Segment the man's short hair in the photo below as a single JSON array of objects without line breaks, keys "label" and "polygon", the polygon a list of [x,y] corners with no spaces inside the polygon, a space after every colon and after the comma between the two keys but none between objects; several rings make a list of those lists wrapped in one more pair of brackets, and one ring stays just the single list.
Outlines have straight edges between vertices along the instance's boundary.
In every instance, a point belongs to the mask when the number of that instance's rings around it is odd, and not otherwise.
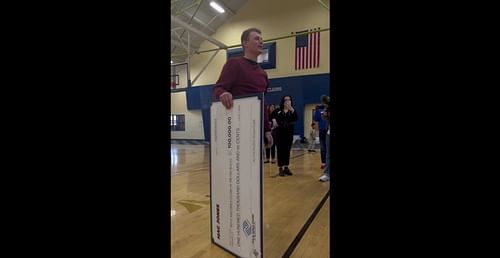
[{"label": "man's short hair", "polygon": [[249,39],[250,33],[252,32],[256,32],[260,34],[262,34],[260,30],[256,28],[250,28],[244,31],[243,32],[241,36],[241,42],[243,49],[244,47],[244,41],[248,41]]}]

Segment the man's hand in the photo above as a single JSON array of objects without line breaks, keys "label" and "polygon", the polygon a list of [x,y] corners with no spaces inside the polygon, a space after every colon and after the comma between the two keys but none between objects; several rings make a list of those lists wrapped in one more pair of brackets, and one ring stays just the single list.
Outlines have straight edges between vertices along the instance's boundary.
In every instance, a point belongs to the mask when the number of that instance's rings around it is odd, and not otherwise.
[{"label": "man's hand", "polygon": [[272,131],[267,131],[266,133],[265,131],[265,136],[267,140],[267,145],[266,143],[265,148],[267,148],[267,149],[272,147],[273,143],[273,138],[271,132]]},{"label": "man's hand", "polygon": [[233,103],[232,94],[228,92],[224,92],[226,93],[221,94],[219,98],[222,103],[227,109],[231,109],[233,107]]}]

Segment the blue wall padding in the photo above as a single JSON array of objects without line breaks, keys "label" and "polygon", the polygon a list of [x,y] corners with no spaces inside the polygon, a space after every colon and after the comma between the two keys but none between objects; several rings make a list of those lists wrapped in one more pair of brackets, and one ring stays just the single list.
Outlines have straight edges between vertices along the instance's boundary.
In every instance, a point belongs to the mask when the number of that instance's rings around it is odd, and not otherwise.
[{"label": "blue wall padding", "polygon": [[[320,103],[320,95],[329,95],[330,91],[330,74],[320,74],[318,75],[312,75],[291,77],[270,79],[269,89],[274,90],[281,88],[281,91],[271,91],[267,93],[265,98],[266,104],[279,104],[283,95],[291,95],[293,99],[296,112],[300,115],[295,127],[295,134],[304,137],[304,105],[311,104]],[[187,106],[187,110],[196,110],[201,109],[206,142],[210,140],[210,108],[212,92],[212,85],[201,86],[191,87],[186,90]]]}]

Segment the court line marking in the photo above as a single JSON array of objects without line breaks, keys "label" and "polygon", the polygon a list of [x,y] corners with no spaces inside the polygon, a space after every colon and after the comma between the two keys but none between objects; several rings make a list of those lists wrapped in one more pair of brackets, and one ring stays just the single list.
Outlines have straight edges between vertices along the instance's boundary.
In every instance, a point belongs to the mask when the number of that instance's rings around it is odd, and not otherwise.
[{"label": "court line marking", "polygon": [[178,172],[171,173],[171,176],[188,175],[188,174],[191,175],[195,173],[202,173],[207,172],[203,170],[208,170],[208,168],[203,167],[201,168],[197,168],[190,170],[186,170]]},{"label": "court line marking", "polygon": [[315,209],[301,229],[298,233],[295,238],[290,245],[283,255],[282,258],[289,258],[306,232],[309,227],[312,223],[328,198],[330,193],[329,189],[323,198]]}]

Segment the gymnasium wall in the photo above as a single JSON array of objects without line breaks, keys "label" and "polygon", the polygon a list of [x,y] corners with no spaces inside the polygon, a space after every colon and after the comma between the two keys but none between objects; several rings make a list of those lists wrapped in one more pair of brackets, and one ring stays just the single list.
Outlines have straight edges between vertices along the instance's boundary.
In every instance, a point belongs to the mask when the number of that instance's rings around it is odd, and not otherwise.
[{"label": "gymnasium wall", "polygon": [[[299,116],[294,128],[294,134],[303,137],[308,135],[311,119],[311,110],[314,105],[320,103],[320,96],[324,94],[329,95],[330,74],[315,74],[317,75],[296,76],[292,77],[278,78],[270,79],[270,85],[265,100],[267,105],[272,104],[279,105],[282,96],[287,95],[291,95],[293,99],[293,104],[296,111]],[[209,130],[210,126],[209,111],[211,101],[212,85],[204,85],[206,86],[192,87],[186,91],[187,102],[186,102],[188,110],[201,110],[203,123],[203,128],[205,136],[205,140],[209,140]]]},{"label": "gymnasium wall", "polygon": [[[253,0],[247,2],[226,24],[220,27],[212,37],[228,45],[240,44],[241,31],[254,26],[261,29],[264,40],[289,35],[293,32],[316,28],[329,28],[329,12],[315,0],[296,0],[292,1],[286,0]],[[271,88],[273,84],[283,86],[283,91],[269,92],[267,99],[272,102],[284,94],[297,94],[293,96],[300,117],[304,116],[304,104],[318,103],[320,94],[328,94],[330,63],[329,57],[330,53],[329,31],[323,31],[320,36],[320,67],[304,70],[295,70],[295,38],[293,37],[276,41],[276,69],[266,69],[271,82]],[[220,50],[205,70],[193,84],[193,88],[187,91],[184,95],[186,97],[184,109],[192,124],[208,126],[203,121],[208,119],[207,110],[201,107],[202,103],[207,104],[206,100],[197,99],[202,96],[210,98],[209,89],[217,81],[223,66],[226,61],[226,50]],[[216,51],[192,55],[190,62],[190,72],[192,80],[197,76]],[[186,131],[182,133],[176,132],[171,134],[171,139],[207,139],[206,133],[200,132],[200,128],[194,128],[186,126]],[[303,135],[305,124],[307,129],[311,121],[305,121],[303,117],[295,131]],[[218,48],[207,40],[200,46],[200,51]],[[182,112],[180,105],[173,102],[172,106],[180,107],[177,111]],[[179,101],[181,99],[172,97],[172,102]],[[195,89],[201,87],[206,89]]]},{"label": "gymnasium wall", "polygon": [[195,109],[187,110],[186,107],[187,103],[186,92],[179,92],[177,93],[171,93],[171,114],[185,114],[185,125],[186,131],[171,131],[171,139],[192,139],[196,140],[205,139],[203,127],[202,110],[193,110]]}]

